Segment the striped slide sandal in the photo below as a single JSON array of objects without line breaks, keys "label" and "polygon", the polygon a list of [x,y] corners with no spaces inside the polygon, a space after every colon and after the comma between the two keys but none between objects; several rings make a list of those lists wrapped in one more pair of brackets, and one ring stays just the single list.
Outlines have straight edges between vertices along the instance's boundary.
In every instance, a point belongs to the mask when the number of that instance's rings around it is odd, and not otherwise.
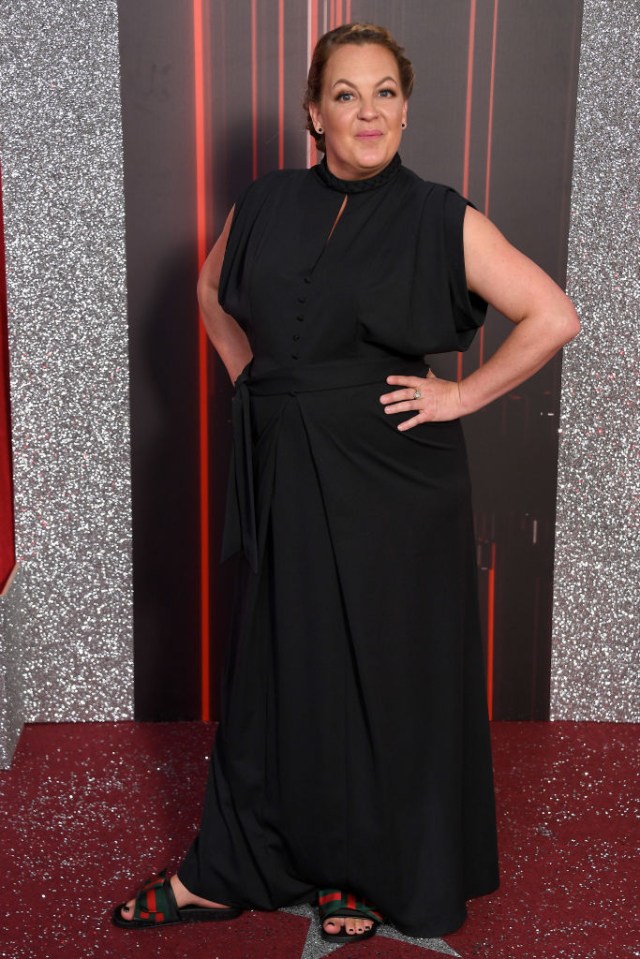
[{"label": "striped slide sandal", "polygon": [[[355,895],[337,890],[319,890],[318,895],[318,903],[322,938],[326,941],[341,943],[360,941],[370,938],[375,935],[378,926],[384,922],[383,917],[367,899],[357,899]],[[328,920],[339,918],[360,918],[372,921],[373,925],[362,933],[347,934],[345,930],[339,933],[331,934],[324,929],[324,923]]]},{"label": "striped slide sandal", "polygon": [[113,924],[122,928],[142,928],[166,926],[170,924],[199,921],[221,921],[236,919],[244,911],[239,908],[205,907],[192,905],[178,907],[174,893],[165,871],[147,881],[136,897],[133,917],[128,920],[121,914],[125,903],[116,907],[112,915]]}]

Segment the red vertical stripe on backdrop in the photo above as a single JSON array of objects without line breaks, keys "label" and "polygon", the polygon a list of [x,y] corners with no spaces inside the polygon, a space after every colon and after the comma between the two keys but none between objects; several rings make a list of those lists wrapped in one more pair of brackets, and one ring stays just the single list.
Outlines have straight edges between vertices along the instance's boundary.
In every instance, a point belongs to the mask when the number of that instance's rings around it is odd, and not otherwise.
[{"label": "red vertical stripe on backdrop", "polygon": [[494,111],[495,75],[497,40],[497,29],[499,0],[494,0],[491,62],[488,122],[486,166],[485,191],[485,205],[484,209],[485,215],[489,216],[490,202],[490,188],[492,153],[493,121]]},{"label": "red vertical stripe on backdrop", "polygon": [[[308,62],[310,64],[315,46],[318,38],[318,0],[308,0],[307,14],[308,16],[308,42],[309,46],[308,53]],[[318,161],[318,152],[314,140],[309,135],[308,154],[308,165],[313,167]]]},{"label": "red vertical stripe on backdrop", "polygon": [[279,169],[284,169],[284,0],[279,0],[278,5],[278,163]]},{"label": "red vertical stripe on backdrop", "polygon": [[14,518],[11,443],[10,395],[9,382],[8,328],[4,247],[1,174],[0,170],[0,593],[4,587],[15,564]]},{"label": "red vertical stripe on backdrop", "polygon": [[310,23],[310,37],[309,60],[310,62],[313,51],[318,39],[318,18],[319,14],[318,7],[318,0],[309,0],[308,12]]},{"label": "red vertical stripe on backdrop", "polygon": [[[470,0],[468,46],[467,80],[466,91],[465,126],[463,162],[463,175],[462,192],[465,198],[468,194],[469,186],[470,151],[473,92],[473,77],[476,17],[476,0]],[[463,374],[463,356],[459,352],[457,360],[457,380],[461,381]]]},{"label": "red vertical stripe on backdrop", "polygon": [[[497,29],[499,0],[494,0],[492,38],[491,63],[489,97],[487,141],[485,184],[485,196],[484,213],[489,217],[490,205],[490,198],[492,151],[495,80],[496,53],[497,43]],[[483,366],[484,358],[485,334],[484,327],[481,327],[479,335],[479,366]]]},{"label": "red vertical stripe on backdrop", "polygon": [[[210,504],[208,386],[208,343],[201,316],[199,319],[198,356],[199,391],[200,527],[200,599],[201,631],[200,643],[201,653],[201,719],[207,722],[210,718],[210,579],[209,526]],[[202,265],[206,257],[207,227],[206,203],[205,104],[203,0],[193,0],[194,68],[196,190],[196,221],[198,270]]]},{"label": "red vertical stripe on backdrop", "polygon": [[493,719],[494,672],[495,628],[495,581],[496,559],[496,543],[492,541],[491,552],[491,566],[488,572],[487,595],[487,697],[489,720]]},{"label": "red vertical stripe on backdrop", "polygon": [[257,0],[252,0],[251,5],[251,84],[252,106],[252,174],[254,180],[258,175],[258,81],[257,58]]},{"label": "red vertical stripe on backdrop", "polygon": [[465,125],[462,192],[467,197],[469,186],[470,147],[471,133],[473,81],[476,11],[476,0],[470,0],[467,76],[466,92]]}]

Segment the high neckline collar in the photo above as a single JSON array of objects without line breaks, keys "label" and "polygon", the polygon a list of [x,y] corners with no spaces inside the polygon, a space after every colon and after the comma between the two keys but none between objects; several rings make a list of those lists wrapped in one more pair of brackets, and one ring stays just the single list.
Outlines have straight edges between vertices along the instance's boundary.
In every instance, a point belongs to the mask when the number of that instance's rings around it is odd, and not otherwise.
[{"label": "high neckline collar", "polygon": [[371,177],[355,180],[346,180],[338,178],[328,169],[326,156],[314,168],[318,176],[328,187],[342,193],[351,194],[366,192],[383,186],[395,178],[401,166],[401,159],[397,152],[390,162],[378,173]]}]

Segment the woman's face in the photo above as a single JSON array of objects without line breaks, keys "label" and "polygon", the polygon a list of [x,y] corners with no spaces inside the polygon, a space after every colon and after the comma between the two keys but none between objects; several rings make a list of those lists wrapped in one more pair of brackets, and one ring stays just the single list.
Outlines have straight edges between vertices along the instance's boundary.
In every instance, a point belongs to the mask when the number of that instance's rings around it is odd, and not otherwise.
[{"label": "woman's face", "polygon": [[317,104],[310,104],[309,108],[315,127],[324,129],[327,163],[333,174],[343,179],[360,179],[372,176],[385,167],[398,150],[408,105],[403,95],[396,58],[388,49],[378,44],[347,44],[336,48],[325,65],[321,101]]}]

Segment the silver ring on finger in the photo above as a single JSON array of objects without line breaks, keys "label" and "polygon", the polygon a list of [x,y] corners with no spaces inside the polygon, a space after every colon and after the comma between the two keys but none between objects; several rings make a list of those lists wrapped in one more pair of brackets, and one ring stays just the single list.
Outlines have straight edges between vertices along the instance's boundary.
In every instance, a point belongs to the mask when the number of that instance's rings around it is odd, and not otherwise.
[{"label": "silver ring on finger", "polygon": [[415,389],[414,391],[413,398],[415,400],[419,400],[422,396],[422,395],[419,389]]}]

